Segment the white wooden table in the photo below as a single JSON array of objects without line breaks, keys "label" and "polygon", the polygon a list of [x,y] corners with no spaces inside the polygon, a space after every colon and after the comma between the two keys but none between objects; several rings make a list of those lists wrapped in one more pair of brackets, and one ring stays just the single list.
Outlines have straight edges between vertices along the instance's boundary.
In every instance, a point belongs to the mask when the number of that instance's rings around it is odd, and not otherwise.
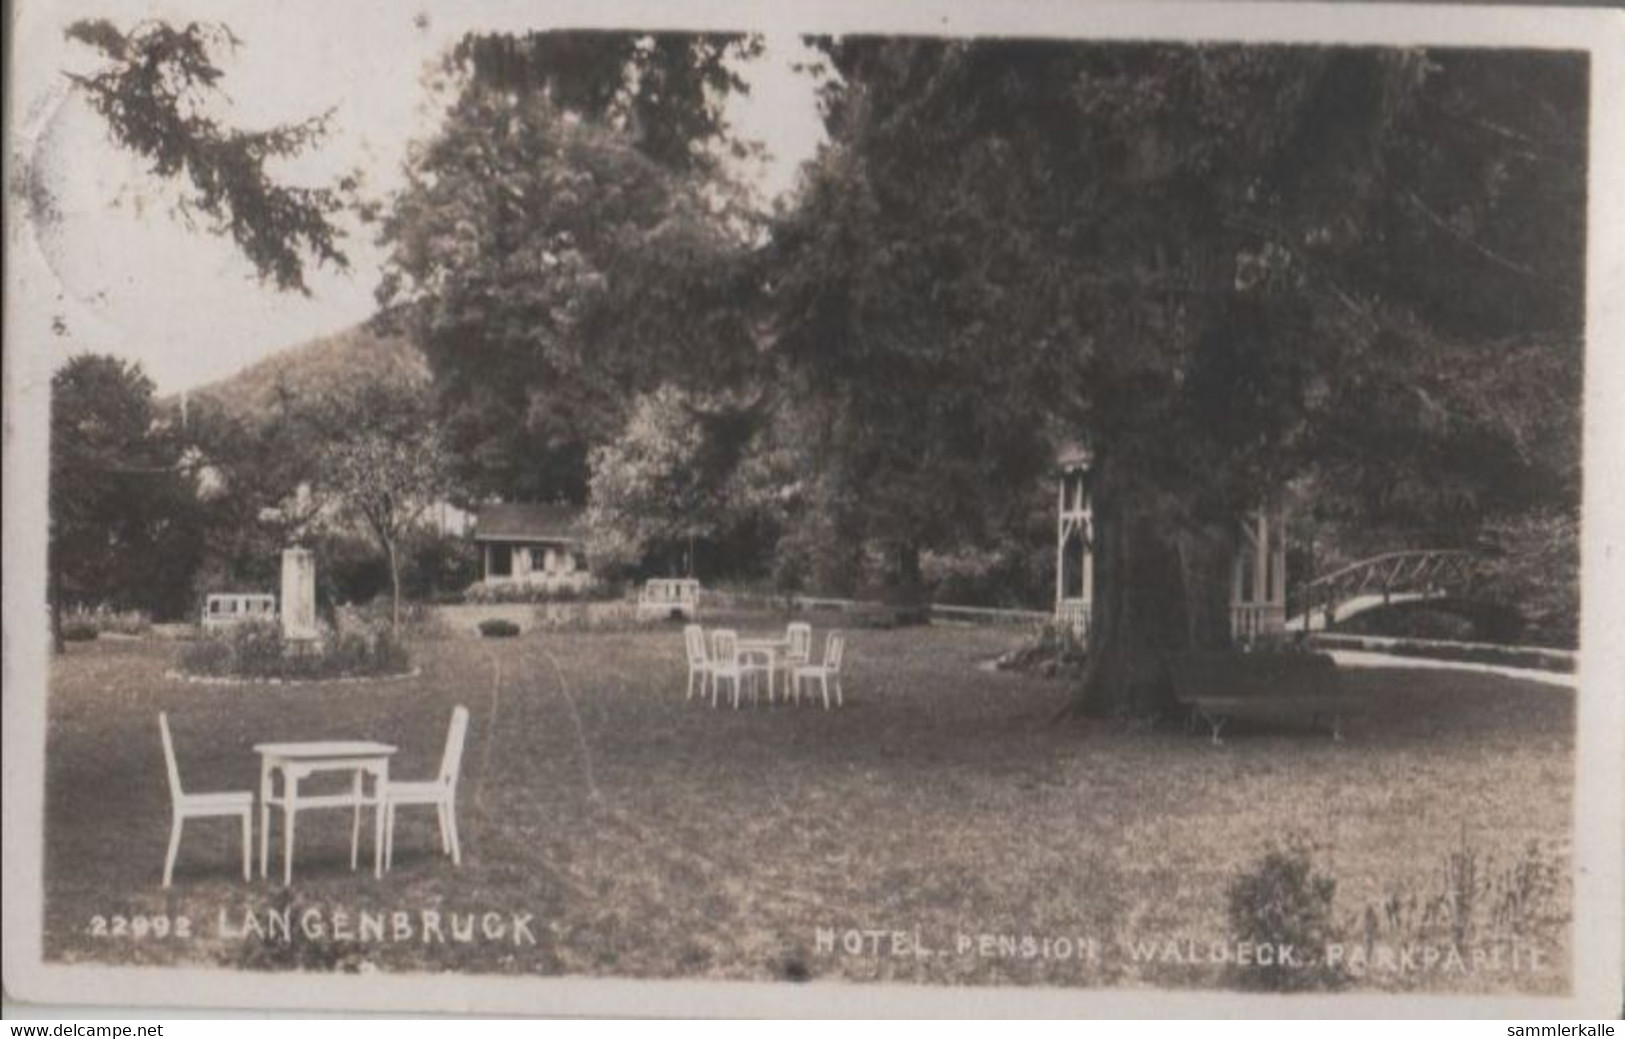
[{"label": "white wooden table", "polygon": [[[739,656],[759,661],[765,666],[767,674],[768,698],[771,704],[774,696],[775,683],[781,660],[789,649],[788,639],[762,638],[747,639],[742,638],[737,641]],[[790,691],[786,686],[786,698]]]},{"label": "white wooden table", "polygon": [[[397,749],[392,745],[369,741],[313,741],[256,744],[254,749],[261,755],[260,806],[260,876],[268,874],[270,808],[279,806],[284,812],[283,854],[284,858],[284,885],[291,884],[296,814],[302,809],[350,807],[354,813],[352,828],[351,869],[357,868],[361,810],[368,805],[374,809],[375,877],[381,877],[383,866],[384,795],[387,788],[389,760]],[[300,795],[300,782],[316,773],[347,772],[354,777],[349,792]],[[282,774],[281,794],[275,792],[275,774]],[[366,791],[365,777],[372,776],[372,791]]]}]

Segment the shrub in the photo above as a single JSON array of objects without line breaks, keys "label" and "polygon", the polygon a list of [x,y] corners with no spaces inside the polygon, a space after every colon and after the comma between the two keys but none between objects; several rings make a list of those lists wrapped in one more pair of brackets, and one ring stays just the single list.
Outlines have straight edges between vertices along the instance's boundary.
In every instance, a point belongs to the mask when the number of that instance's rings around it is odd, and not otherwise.
[{"label": "shrub", "polygon": [[533,604],[608,601],[622,598],[623,590],[619,584],[594,580],[582,587],[525,582],[517,582],[488,585],[477,583],[468,587],[462,595],[463,602],[476,604]]},{"label": "shrub", "polygon": [[1282,847],[1274,847],[1230,882],[1227,892],[1227,916],[1233,941],[1267,945],[1277,950],[1291,945],[1295,958],[1292,962],[1275,962],[1233,965],[1227,969],[1227,982],[1242,989],[1273,991],[1298,991],[1339,987],[1345,980],[1340,967],[1322,962],[1322,951],[1336,939],[1333,910],[1336,881],[1315,871],[1311,850],[1302,841],[1293,841]]},{"label": "shrub", "polygon": [[137,610],[118,611],[110,610],[98,610],[93,615],[98,628],[104,634],[109,633],[130,636],[143,636],[151,632],[151,618],[144,612]]},{"label": "shrub", "polygon": [[412,537],[402,574],[403,592],[408,598],[442,602],[448,597],[461,598],[461,591],[479,576],[480,556],[478,547],[468,537],[426,529],[418,529]]},{"label": "shrub", "polygon": [[1081,674],[1081,665],[1084,658],[1084,645],[1070,626],[1051,622],[1047,622],[1036,627],[1020,646],[997,658],[996,666],[1000,669],[1051,677],[1063,674],[1074,675]]},{"label": "shrub", "polygon": [[62,618],[60,630],[61,636],[65,641],[88,641],[95,640],[99,634],[99,630],[94,621],[84,614],[72,614]]},{"label": "shrub", "polygon": [[[151,621],[148,615],[138,610],[128,610],[122,611],[99,607],[93,610],[75,609],[65,614],[63,618],[64,638],[72,640],[94,639],[99,634],[114,634],[130,636],[142,636],[151,632]],[[67,634],[71,626],[75,634]]]},{"label": "shrub", "polygon": [[[440,611],[432,604],[412,602],[401,602],[399,636],[409,642],[440,639],[451,634]],[[388,597],[384,595],[364,605],[340,607],[335,610],[337,627],[344,631],[356,630],[375,634],[392,630],[392,606]]]},{"label": "shrub", "polygon": [[180,670],[185,673],[207,676],[228,676],[232,670],[233,653],[231,644],[223,637],[211,636],[188,641],[180,649],[177,663]]},{"label": "shrub", "polygon": [[317,543],[317,571],[321,597],[333,602],[356,603],[368,602],[381,595],[388,595],[391,587],[388,565],[374,546],[366,539],[347,534],[326,537]]},{"label": "shrub", "polygon": [[1444,611],[1423,606],[1370,611],[1338,623],[1336,631],[1358,634],[1369,634],[1385,637],[1469,642],[1481,640],[1482,636],[1471,619]]},{"label": "shrub", "polygon": [[1476,562],[1475,594],[1493,601],[1517,603],[1528,624],[1522,638],[1535,644],[1573,649],[1577,644],[1579,616],[1579,516],[1570,510],[1548,509],[1521,516],[1488,521],[1485,525],[1485,552]]},{"label": "shrub", "polygon": [[494,638],[515,637],[520,634],[520,628],[515,622],[505,619],[493,618],[479,622],[478,629],[483,637]]},{"label": "shrub", "polygon": [[1046,540],[1036,539],[1030,543],[1016,539],[991,548],[964,547],[947,552],[923,551],[920,561],[921,577],[933,601],[961,605],[1021,608],[1046,601],[1053,590],[1049,584],[1054,551]]},{"label": "shrub", "polygon": [[1513,941],[1527,944],[1544,941],[1563,929],[1569,917],[1561,889],[1562,868],[1537,842],[1529,842],[1518,855],[1504,862],[1469,842],[1464,830],[1458,846],[1443,856],[1427,881],[1392,891],[1365,907],[1361,926],[1365,943],[1380,941],[1396,944],[1450,944],[1462,951],[1472,942]]},{"label": "shrub", "polygon": [[631,630],[669,623],[669,619],[664,616],[639,615],[634,602],[611,602],[607,603],[540,604],[535,607],[533,618],[535,628],[556,631],[590,631]]}]

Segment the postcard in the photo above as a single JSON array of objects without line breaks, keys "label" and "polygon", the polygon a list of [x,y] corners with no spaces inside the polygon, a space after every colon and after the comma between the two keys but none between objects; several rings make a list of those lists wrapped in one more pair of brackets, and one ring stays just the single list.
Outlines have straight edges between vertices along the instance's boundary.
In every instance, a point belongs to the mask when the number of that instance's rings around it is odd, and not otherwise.
[{"label": "postcard", "polygon": [[4,986],[15,1000],[96,1005],[570,1014],[1614,1017],[1625,1003],[1624,427],[1625,139],[1625,22],[1616,11],[1553,8],[1340,4],[397,2],[28,0],[15,6],[8,103],[5,321]]}]

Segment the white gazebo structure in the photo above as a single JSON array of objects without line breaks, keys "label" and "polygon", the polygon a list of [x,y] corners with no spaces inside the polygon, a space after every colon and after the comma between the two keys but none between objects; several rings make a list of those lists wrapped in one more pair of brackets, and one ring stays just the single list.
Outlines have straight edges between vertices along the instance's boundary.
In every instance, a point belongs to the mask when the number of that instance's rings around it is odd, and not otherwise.
[{"label": "white gazebo structure", "polygon": [[1278,502],[1250,513],[1241,524],[1241,537],[1234,561],[1230,605],[1231,634],[1235,643],[1244,644],[1283,637],[1285,631],[1286,609],[1286,533],[1283,510]]},{"label": "white gazebo structure", "polygon": [[1087,641],[1090,626],[1093,588],[1092,517],[1089,483],[1091,456],[1083,447],[1071,447],[1062,451],[1059,460],[1058,512],[1055,614],[1057,625],[1081,641]]},{"label": "white gazebo structure", "polygon": [[[1283,507],[1277,502],[1249,513],[1241,523],[1238,549],[1234,560],[1230,604],[1231,637],[1240,645],[1284,636],[1286,611],[1286,533]],[[1058,492],[1055,620],[1058,626],[1085,642],[1091,627],[1094,571],[1092,511],[1090,483],[1092,457],[1086,448],[1074,446],[1063,449],[1058,458]]]}]

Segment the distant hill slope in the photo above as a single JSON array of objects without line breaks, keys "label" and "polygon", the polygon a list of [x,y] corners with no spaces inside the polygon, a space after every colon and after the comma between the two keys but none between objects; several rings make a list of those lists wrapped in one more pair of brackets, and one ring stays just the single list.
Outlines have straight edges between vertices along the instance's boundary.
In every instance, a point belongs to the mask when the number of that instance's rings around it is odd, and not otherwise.
[{"label": "distant hill slope", "polygon": [[390,377],[415,381],[429,379],[426,362],[416,347],[404,338],[377,335],[362,325],[282,350],[228,377],[189,391],[193,403],[209,400],[240,419],[266,414],[284,391],[296,398],[318,395],[357,382]]}]

